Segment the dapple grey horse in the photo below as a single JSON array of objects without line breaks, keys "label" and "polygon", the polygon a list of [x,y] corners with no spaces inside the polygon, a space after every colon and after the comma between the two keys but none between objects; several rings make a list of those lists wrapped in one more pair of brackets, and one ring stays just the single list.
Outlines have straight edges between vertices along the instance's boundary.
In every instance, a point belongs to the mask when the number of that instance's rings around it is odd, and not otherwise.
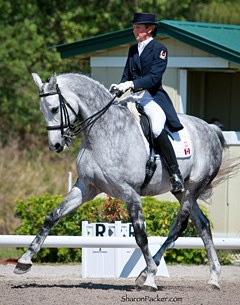
[{"label": "dapple grey horse", "polygon": [[139,126],[133,116],[125,105],[113,103],[113,97],[105,87],[98,82],[86,76],[75,73],[68,73],[57,76],[53,75],[48,82],[43,83],[41,79],[37,74],[33,73],[33,78],[40,91],[40,108],[45,118],[48,132],[49,149],[54,152],[61,153],[65,147],[70,145],[71,136],[81,132],[82,138],[81,147],[76,161],[78,178],[75,184],[62,203],[46,217],[43,225],[28,249],[18,261],[14,273],[21,274],[29,271],[32,265],[32,257],[37,254],[53,226],[57,224],[63,217],[79,208],[83,203],[92,199],[100,193],[104,192],[125,202],[134,228],[136,242],[142,252],[146,262],[146,267],[140,274],[136,280],[136,285],[147,290],[157,290],[155,279],[157,268],[165,251],[178,237],[186,228],[189,217],[193,222],[197,231],[204,243],[210,266],[210,277],[209,284],[219,288],[220,264],[214,248],[209,222],[200,209],[197,200],[211,189],[211,183],[217,174],[221,165],[224,139],[221,130],[196,117],[180,114],[179,118],[184,127],[188,131],[192,144],[192,154],[190,158],[179,160],[179,165],[185,181],[185,192],[175,195],[180,204],[180,209],[166,240],[157,253],[152,257],[149,249],[142,211],[141,196],[162,194],[171,190],[170,178],[165,166],[159,159],[157,163],[157,168],[150,182],[145,188],[141,187],[145,177],[145,170],[148,154]]}]

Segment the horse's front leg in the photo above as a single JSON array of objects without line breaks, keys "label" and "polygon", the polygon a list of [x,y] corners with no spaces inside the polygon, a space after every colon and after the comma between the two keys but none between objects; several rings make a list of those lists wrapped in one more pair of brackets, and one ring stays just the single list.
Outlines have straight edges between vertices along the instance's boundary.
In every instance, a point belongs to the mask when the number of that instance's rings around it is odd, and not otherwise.
[{"label": "horse's front leg", "polygon": [[63,217],[69,214],[75,210],[83,203],[92,199],[97,195],[94,189],[86,186],[78,180],[74,186],[68,194],[62,203],[49,214],[45,219],[44,223],[39,232],[29,246],[28,249],[21,257],[18,261],[13,273],[22,274],[27,272],[31,269],[32,263],[32,257],[38,253],[44,241],[48,235],[53,226],[57,224]]},{"label": "horse's front leg", "polygon": [[142,205],[139,197],[139,201],[127,203],[127,207],[131,218],[134,229],[135,237],[137,245],[139,246],[143,254],[147,266],[144,275],[142,275],[140,279],[139,276],[136,280],[136,284],[139,288],[143,288],[145,290],[152,291],[156,291],[157,287],[155,281],[155,276],[157,272],[157,267],[153,259],[148,246],[148,241],[142,211]]}]

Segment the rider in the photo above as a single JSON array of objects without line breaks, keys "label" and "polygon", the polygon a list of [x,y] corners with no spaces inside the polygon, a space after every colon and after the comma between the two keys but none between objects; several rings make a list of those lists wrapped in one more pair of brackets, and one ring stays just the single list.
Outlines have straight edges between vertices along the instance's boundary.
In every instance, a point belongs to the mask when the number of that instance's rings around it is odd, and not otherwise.
[{"label": "rider", "polygon": [[136,12],[131,22],[133,25],[133,32],[138,43],[130,47],[126,64],[121,80],[120,85],[112,84],[109,90],[117,89],[123,93],[130,89],[138,96],[140,104],[150,118],[154,137],[156,151],[163,157],[170,175],[170,179],[172,186],[172,193],[184,192],[184,183],[172,145],[164,128],[166,124],[171,132],[182,130],[183,127],[178,118],[172,103],[168,95],[162,86],[162,77],[167,65],[168,52],[166,47],[153,38],[157,32],[157,23],[155,19],[155,14],[150,13]]}]

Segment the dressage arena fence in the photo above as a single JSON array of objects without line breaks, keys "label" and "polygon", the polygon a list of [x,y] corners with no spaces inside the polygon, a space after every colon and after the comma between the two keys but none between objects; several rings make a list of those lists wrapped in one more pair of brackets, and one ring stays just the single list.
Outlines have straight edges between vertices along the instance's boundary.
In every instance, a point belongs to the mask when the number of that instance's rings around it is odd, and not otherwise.
[{"label": "dressage arena fence", "polygon": [[[43,247],[48,248],[138,248],[134,237],[105,237],[99,236],[95,237],[81,236],[48,236],[44,242]],[[34,238],[34,235],[0,235],[0,247],[28,247]],[[173,244],[172,242],[171,248],[178,249],[204,249],[204,245],[201,238],[197,237],[179,237]],[[215,249],[228,250],[240,250],[240,238],[229,238],[213,238]],[[166,237],[159,237],[151,236],[148,237],[149,245],[156,245],[160,246],[166,239]]]},{"label": "dressage arena fence", "polygon": [[[134,237],[127,237],[107,236],[99,235],[101,236],[48,236],[44,242],[42,247],[49,248],[82,248],[82,278],[119,278],[136,277],[145,267],[145,263],[139,247],[137,245]],[[0,247],[28,247],[34,238],[36,236],[30,235],[0,235]],[[203,249],[204,245],[201,238],[195,237],[179,237],[171,246],[171,248],[178,249]],[[213,238],[216,249],[229,250],[240,250],[240,238]],[[165,237],[148,237],[149,246],[151,253],[155,253],[167,238]],[[164,259],[163,257],[157,270],[157,275],[168,277],[170,276]]]},{"label": "dressage arena fence", "polygon": [[[135,240],[132,223],[122,223],[120,220],[113,223],[88,223],[88,221],[82,221],[82,236],[48,236],[44,242],[42,247],[49,248],[82,248],[82,278],[119,278],[136,277],[146,266],[142,253]],[[0,235],[0,247],[28,247],[35,236],[31,235]],[[203,249],[204,245],[201,238],[193,237],[179,237],[171,246],[171,248],[180,249]],[[240,249],[240,238],[214,238],[215,249],[227,249],[236,250]],[[156,253],[167,237],[148,237],[149,248],[152,254]],[[169,277],[169,272],[163,256],[162,258],[156,275],[161,276]]]}]

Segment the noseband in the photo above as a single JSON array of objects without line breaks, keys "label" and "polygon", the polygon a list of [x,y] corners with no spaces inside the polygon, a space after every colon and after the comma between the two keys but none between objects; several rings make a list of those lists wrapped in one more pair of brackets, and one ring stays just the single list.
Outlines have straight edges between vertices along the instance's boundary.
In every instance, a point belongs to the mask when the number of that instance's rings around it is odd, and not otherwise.
[{"label": "noseband", "polygon": [[[60,125],[50,126],[45,127],[48,131],[55,130],[61,130],[61,133],[62,137],[71,138],[75,137],[76,136],[88,127],[93,125],[108,109],[113,103],[114,105],[114,101],[117,96],[116,94],[111,101],[104,107],[100,110],[81,122],[79,122],[79,116],[72,107],[66,100],[61,93],[59,86],[56,83],[56,91],[45,93],[41,93],[40,91],[39,97],[47,97],[53,95],[58,95],[59,97],[60,111]],[[73,112],[75,116],[75,120],[73,124],[70,121],[69,114],[67,108],[68,108]]]}]

